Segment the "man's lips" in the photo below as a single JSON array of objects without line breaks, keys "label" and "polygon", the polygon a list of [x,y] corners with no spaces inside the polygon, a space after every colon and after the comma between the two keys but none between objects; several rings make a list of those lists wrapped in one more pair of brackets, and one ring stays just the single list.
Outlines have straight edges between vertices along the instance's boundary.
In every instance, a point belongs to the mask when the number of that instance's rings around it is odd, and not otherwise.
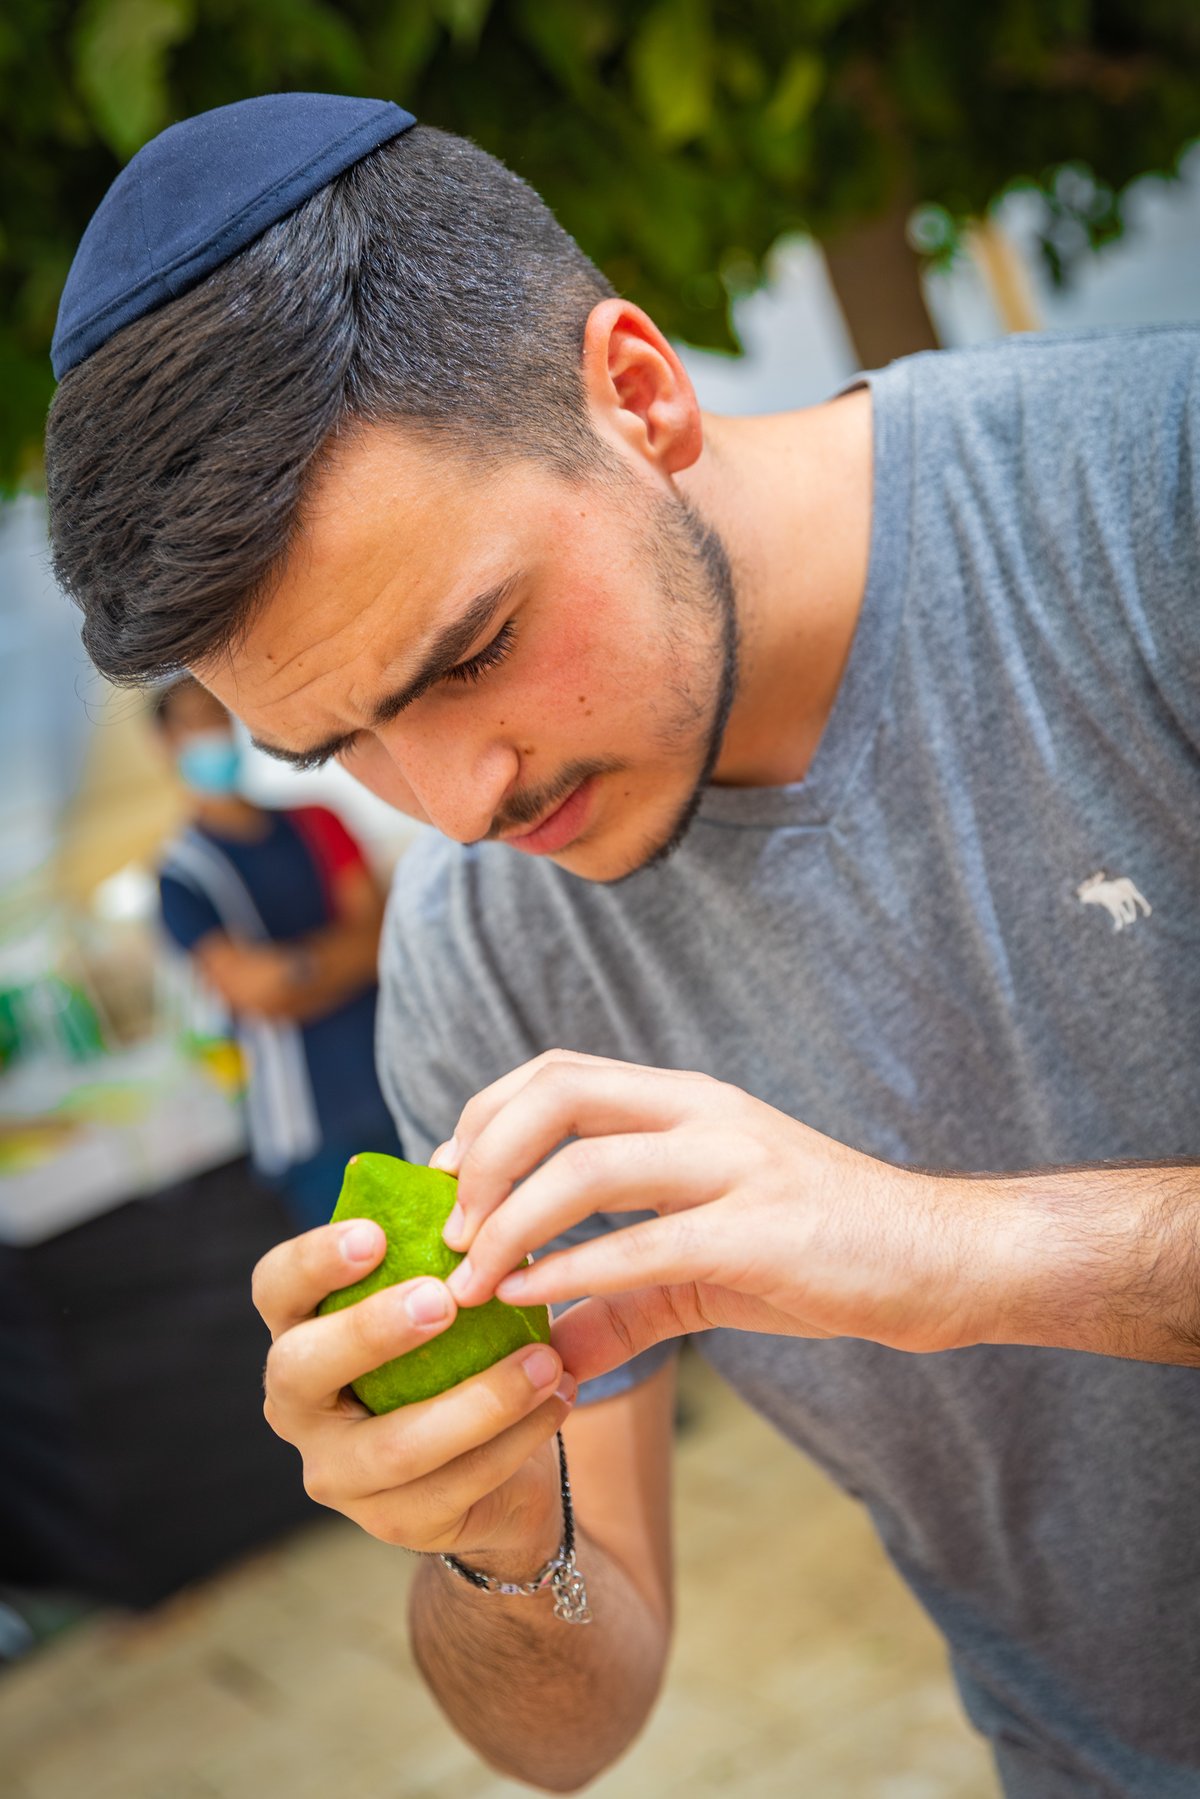
[{"label": "man's lips", "polygon": [[578,785],[540,824],[519,835],[505,835],[502,840],[525,853],[534,854],[551,854],[565,847],[578,835],[583,828],[594,791],[596,776],[590,776]]}]

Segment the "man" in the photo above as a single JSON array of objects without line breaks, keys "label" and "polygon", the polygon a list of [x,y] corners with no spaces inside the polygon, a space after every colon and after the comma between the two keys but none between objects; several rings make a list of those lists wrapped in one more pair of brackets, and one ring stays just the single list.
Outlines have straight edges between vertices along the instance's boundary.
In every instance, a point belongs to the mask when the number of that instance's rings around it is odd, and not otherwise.
[{"label": "man", "polygon": [[[809,412],[747,421],[703,417],[676,354],[645,315],[613,294],[525,187],[479,152],[376,105],[297,96],[258,101],[251,157],[242,108],[175,127],[133,163],[91,226],[64,297],[47,462],[58,571],[85,609],[88,646],[109,675],[133,681],[185,663],[284,761],[337,757],[375,792],[437,828],[407,863],[385,930],[379,1069],[409,1152],[461,1174],[448,1240],[471,1253],[449,1282],[417,1282],[322,1319],[316,1304],[380,1259],[375,1226],[313,1232],[264,1259],[255,1297],[273,1332],[266,1415],[302,1452],[309,1491],[387,1541],[430,1553],[413,1586],[414,1652],[446,1713],[494,1767],[552,1791],[577,1788],[618,1757],[652,1709],[671,1639],[671,1341],[685,1332],[743,1394],[866,1503],[894,1560],[947,1635],[960,1688],[1011,1795],[1188,1795],[1200,1790],[1197,1690],[1200,1275],[1196,1081],[1200,1015],[1195,814],[1200,732],[1196,443],[1200,334],[1184,330],[1038,340],[900,363]],[[419,1344],[499,1286],[501,1296],[585,1301],[556,1322],[554,1353],[524,1351],[431,1403],[372,1419],[344,1391],[356,1374]],[[535,1579],[568,1531],[552,1437],[565,1424],[591,1624],[568,1629]]]},{"label": "man", "polygon": [[248,1065],[247,1109],[253,1159],[260,1174],[276,1188],[300,1229],[329,1221],[350,1155],[364,1148],[399,1155],[400,1143],[379,1088],[373,1054],[377,991],[376,967],[383,908],[379,886],[359,847],[336,815],[322,806],[270,810],[254,804],[239,791],[240,753],[226,709],[200,683],[187,676],[161,689],[152,708],[155,724],[190,797],[191,823],[168,848],[160,870],[161,913],[165,930],[230,1010]]}]

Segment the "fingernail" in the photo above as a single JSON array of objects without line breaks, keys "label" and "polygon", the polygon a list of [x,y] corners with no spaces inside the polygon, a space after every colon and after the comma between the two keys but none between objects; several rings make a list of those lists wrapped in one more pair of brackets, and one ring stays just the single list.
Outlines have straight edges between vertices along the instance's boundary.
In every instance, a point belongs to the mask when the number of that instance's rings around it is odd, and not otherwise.
[{"label": "fingernail", "polygon": [[506,1302],[517,1299],[528,1288],[528,1281],[526,1275],[522,1270],[508,1274],[497,1286],[497,1296]]},{"label": "fingernail", "polygon": [[378,1227],[369,1223],[361,1222],[350,1225],[341,1233],[340,1247],[343,1257],[350,1262],[372,1259],[377,1255],[380,1245],[380,1233]]},{"label": "fingernail", "polygon": [[578,1391],[578,1382],[574,1376],[564,1370],[562,1378],[555,1390],[555,1396],[561,1399],[568,1404],[573,1403]]},{"label": "fingernail", "polygon": [[457,1301],[461,1302],[472,1281],[474,1274],[469,1258],[464,1257],[448,1278],[446,1283]]},{"label": "fingernail", "polygon": [[543,1345],[534,1348],[523,1357],[523,1366],[527,1376],[535,1389],[540,1389],[549,1385],[554,1381],[559,1370],[558,1359],[550,1349]]},{"label": "fingernail", "polygon": [[456,1138],[453,1137],[437,1147],[429,1158],[429,1166],[450,1173],[455,1172],[458,1158],[458,1146]]},{"label": "fingernail", "polygon": [[404,1303],[409,1320],[416,1325],[426,1325],[441,1321],[449,1312],[449,1301],[444,1285],[434,1281],[424,1281],[406,1295]]},{"label": "fingernail", "polygon": [[462,1235],[465,1219],[465,1215],[461,1206],[456,1204],[448,1217],[443,1232],[443,1240],[452,1248],[458,1247],[456,1240]]}]

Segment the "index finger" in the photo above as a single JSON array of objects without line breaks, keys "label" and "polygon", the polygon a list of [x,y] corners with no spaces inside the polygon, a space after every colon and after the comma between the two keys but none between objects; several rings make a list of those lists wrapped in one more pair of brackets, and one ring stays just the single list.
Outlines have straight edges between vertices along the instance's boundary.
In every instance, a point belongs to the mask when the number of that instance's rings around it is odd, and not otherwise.
[{"label": "index finger", "polygon": [[[472,1250],[476,1231],[559,1144],[569,1137],[614,1139],[670,1130],[695,1109],[698,1082],[707,1082],[715,1096],[722,1089],[708,1077],[672,1069],[661,1070],[610,1059],[573,1056],[545,1060],[519,1089],[511,1090],[470,1143],[462,1145],[456,1205],[442,1236],[454,1250]],[[455,1294],[463,1301],[467,1275],[459,1268]],[[606,1208],[601,1193],[578,1216]],[[540,1235],[527,1248],[548,1240]]]},{"label": "index finger", "polygon": [[260,1260],[252,1273],[252,1300],[271,1333],[272,1340],[314,1315],[320,1302],[330,1293],[358,1281],[381,1260],[387,1243],[382,1228],[371,1220],[360,1219],[321,1226],[274,1246]]},{"label": "index finger", "polygon": [[457,1176],[466,1152],[493,1117],[544,1068],[556,1064],[582,1064],[598,1067],[630,1067],[629,1063],[553,1048],[519,1065],[474,1095],[463,1108],[451,1139],[435,1148],[428,1165]]}]

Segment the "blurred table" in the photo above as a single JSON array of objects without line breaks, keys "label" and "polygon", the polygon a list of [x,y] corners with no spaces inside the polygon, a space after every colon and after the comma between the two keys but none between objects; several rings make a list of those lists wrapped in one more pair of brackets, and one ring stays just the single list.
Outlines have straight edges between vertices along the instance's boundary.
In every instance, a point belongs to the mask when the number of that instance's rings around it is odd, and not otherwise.
[{"label": "blurred table", "polygon": [[136,1196],[170,1187],[182,1179],[243,1156],[247,1144],[240,1100],[214,1080],[201,1062],[169,1038],[160,1037],[77,1064],[22,1063],[0,1076],[0,1242],[20,1245],[40,1242]]},{"label": "blurred table", "polygon": [[[66,1589],[131,1607],[149,1605],[298,1524],[323,1515],[304,1493],[299,1459],[268,1429],[262,1414],[262,1373],[270,1339],[251,1302],[251,1270],[269,1247],[295,1232],[277,1197],[256,1183],[244,1154],[240,1110],[197,1066],[159,1043],[88,1065],[56,1100],[42,1079],[34,1108],[28,1082],[14,1078],[0,1085],[0,1120],[10,1123],[0,1181],[0,1586]],[[22,1143],[16,1120],[29,1120],[34,1133]]]}]

